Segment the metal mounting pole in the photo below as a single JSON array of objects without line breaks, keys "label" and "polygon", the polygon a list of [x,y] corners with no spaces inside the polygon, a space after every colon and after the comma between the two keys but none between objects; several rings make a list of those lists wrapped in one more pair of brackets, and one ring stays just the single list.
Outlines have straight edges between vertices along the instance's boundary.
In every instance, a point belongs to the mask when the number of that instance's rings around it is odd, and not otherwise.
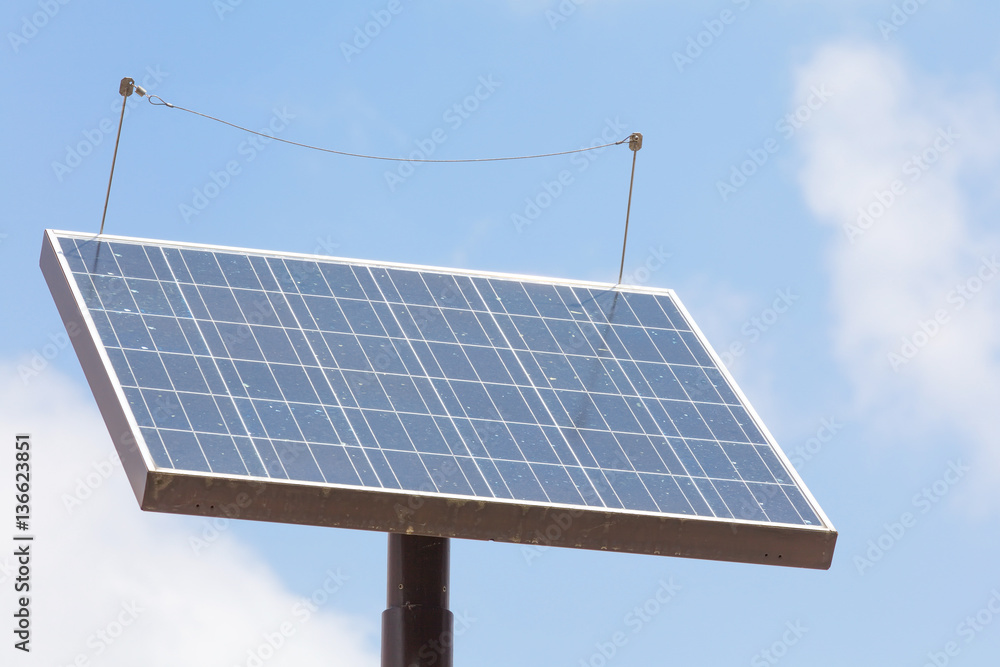
[{"label": "metal mounting pole", "polygon": [[453,667],[453,615],[449,608],[449,589],[450,544],[448,538],[441,538],[389,533],[388,538],[387,609],[382,616],[381,667]]}]

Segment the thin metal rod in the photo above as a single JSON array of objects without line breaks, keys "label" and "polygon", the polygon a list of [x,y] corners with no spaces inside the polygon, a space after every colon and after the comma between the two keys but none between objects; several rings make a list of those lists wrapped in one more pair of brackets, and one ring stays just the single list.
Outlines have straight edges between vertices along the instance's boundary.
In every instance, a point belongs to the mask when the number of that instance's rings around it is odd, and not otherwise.
[{"label": "thin metal rod", "polygon": [[629,220],[634,178],[637,150],[633,149],[633,157],[631,174],[625,227],[622,253],[620,269],[617,284],[621,284],[623,274],[626,251],[627,243],[628,226]]},{"label": "thin metal rod", "polygon": [[106,196],[99,234],[103,234],[107,209],[109,200],[117,154],[125,110],[128,96],[123,93],[123,101],[120,119],[117,133],[116,140]]}]

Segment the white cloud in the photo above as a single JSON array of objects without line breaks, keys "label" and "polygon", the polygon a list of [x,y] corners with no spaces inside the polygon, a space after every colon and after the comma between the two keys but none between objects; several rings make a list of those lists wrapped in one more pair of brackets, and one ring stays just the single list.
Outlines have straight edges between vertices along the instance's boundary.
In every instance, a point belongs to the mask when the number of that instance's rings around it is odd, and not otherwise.
[{"label": "white cloud", "polygon": [[[87,391],[50,368],[24,387],[12,366],[0,365],[0,422],[5,440],[27,430],[33,437],[32,479],[33,547],[33,638],[31,656],[16,655],[14,665],[98,665],[110,667],[198,665],[217,667],[240,665],[375,665],[379,659],[371,641],[377,638],[378,619],[355,619],[335,611],[337,593],[325,593],[322,586],[335,590],[337,583],[318,578],[312,608],[286,589],[265,563],[225,531],[198,554],[190,547],[190,537],[199,535],[207,520],[141,512],[119,464],[107,465],[114,452],[103,423]],[[11,620],[13,602],[10,578],[2,582],[4,617]],[[3,471],[13,469],[13,447],[4,447]],[[350,577],[351,562],[332,565],[332,573]],[[65,498],[86,495],[90,495],[69,512]],[[10,496],[4,481],[5,516],[11,516]],[[250,660],[251,652],[269,659],[257,663]]]},{"label": "white cloud", "polygon": [[[800,181],[808,207],[835,232],[829,254],[838,354],[854,386],[859,413],[880,416],[895,432],[894,442],[902,441],[900,426],[918,434],[932,424],[958,428],[973,446],[980,463],[990,462],[993,474],[1000,474],[1000,454],[995,446],[1000,398],[1000,276],[983,267],[983,258],[1000,257],[1000,242],[995,231],[996,198],[982,192],[983,185],[996,180],[1000,142],[1000,114],[994,93],[984,86],[963,82],[964,90],[914,71],[897,51],[864,44],[836,44],[823,47],[797,74],[798,99],[812,85],[825,84],[834,94],[827,106],[797,134],[804,160]],[[955,287],[968,283],[971,298],[964,298]],[[977,283],[979,270],[990,279]]]}]

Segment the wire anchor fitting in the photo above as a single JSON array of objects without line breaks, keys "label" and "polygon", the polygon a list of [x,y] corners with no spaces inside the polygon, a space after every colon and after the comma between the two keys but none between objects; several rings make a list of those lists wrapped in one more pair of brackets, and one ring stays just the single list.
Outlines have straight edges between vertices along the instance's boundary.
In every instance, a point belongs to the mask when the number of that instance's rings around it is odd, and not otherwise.
[{"label": "wire anchor fitting", "polygon": [[621,284],[623,274],[627,243],[628,227],[634,179],[636,156],[637,152],[642,148],[642,140],[643,138],[641,133],[633,133],[628,137],[629,147],[633,152],[633,157],[627,208],[623,244],[620,268],[617,285]]}]

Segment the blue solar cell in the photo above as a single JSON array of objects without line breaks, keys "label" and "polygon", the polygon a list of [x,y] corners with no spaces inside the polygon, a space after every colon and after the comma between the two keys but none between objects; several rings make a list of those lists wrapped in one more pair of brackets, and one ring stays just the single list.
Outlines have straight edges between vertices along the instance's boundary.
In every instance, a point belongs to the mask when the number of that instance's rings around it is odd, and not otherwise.
[{"label": "blue solar cell", "polygon": [[107,352],[113,368],[121,385],[134,387],[138,385],[135,380],[125,356],[123,350],[116,348],[109,348]]},{"label": "blue solar cell", "polygon": [[[162,354],[153,356],[159,356],[159,360],[169,376],[170,382],[174,388],[180,391],[208,393],[209,389],[205,373],[195,357],[183,354]],[[152,386],[154,385],[141,384],[138,386]],[[216,391],[220,390],[217,383]]]},{"label": "blue solar cell", "polygon": [[387,334],[370,303],[351,299],[339,299],[337,303],[355,334],[361,334],[385,337]]},{"label": "blue solar cell", "polygon": [[546,407],[541,400],[537,393],[527,388],[522,387],[518,389],[522,399],[526,402],[531,413],[533,421],[541,425],[553,425],[553,421]]},{"label": "blue solar cell", "polygon": [[766,521],[767,517],[762,509],[760,504],[750,491],[745,483],[736,481],[716,480],[714,483],[724,501],[735,518],[743,520],[760,521]]},{"label": "blue solar cell", "polygon": [[365,448],[365,453],[372,466],[383,488],[396,489],[402,488],[383,452],[377,449],[369,449]]},{"label": "blue solar cell", "polygon": [[399,450],[415,450],[414,446],[406,432],[397,414],[393,412],[378,410],[363,410],[364,415],[377,443],[384,449]]},{"label": "blue solar cell", "polygon": [[355,336],[351,334],[329,333],[323,333],[328,347],[334,358],[337,367],[344,369],[363,370],[372,370],[368,359]]},{"label": "blue solar cell", "polygon": [[168,469],[173,468],[173,464],[170,459],[157,431],[152,428],[140,428],[140,431],[153,459],[155,465],[159,467]]},{"label": "blue solar cell", "polygon": [[[321,263],[319,268],[326,281],[335,296],[354,299],[376,298],[367,294],[358,281],[358,275],[348,266],[339,264]],[[364,276],[368,278],[371,289],[375,286],[370,281],[370,277]]]},{"label": "blue solar cell", "polygon": [[487,454],[495,460],[524,460],[523,455],[503,422],[475,419],[470,420]]},{"label": "blue solar cell", "polygon": [[286,259],[284,263],[289,275],[302,295],[332,296],[332,290],[315,262]]},{"label": "blue solar cell", "polygon": [[175,283],[165,282],[160,285],[170,305],[173,315],[182,318],[190,318],[192,316],[179,285]]},{"label": "blue solar cell", "polygon": [[641,474],[640,477],[660,511],[668,513],[681,514],[692,514],[696,513],[678,486],[674,478],[668,475]]},{"label": "blue solar cell", "polygon": [[399,413],[398,417],[416,450],[423,453],[447,454],[451,452],[440,431],[434,419],[428,415],[404,413]]},{"label": "blue solar cell", "polygon": [[206,320],[211,317],[199,292],[195,285],[184,283],[180,283],[179,287],[186,304],[193,317],[202,320]]},{"label": "blue solar cell", "polygon": [[[703,500],[717,517],[726,518],[734,518],[734,515],[722,497],[713,481],[705,478],[695,477],[692,481]],[[688,497],[690,501],[692,496],[689,493]]]},{"label": "blue solar cell", "polygon": [[696,409],[694,403],[670,400],[663,400],[659,402],[667,413],[681,435],[686,438],[704,438],[709,439],[713,437],[707,426]]},{"label": "blue solar cell", "polygon": [[422,277],[437,305],[443,308],[451,308],[468,309],[468,304],[454,278],[451,276],[441,274],[423,273]]},{"label": "blue solar cell", "polygon": [[247,387],[243,382],[237,370],[235,365],[231,360],[218,358],[214,361],[226,385],[228,392],[231,396],[243,398],[248,396]]},{"label": "blue solar cell", "polygon": [[[144,320],[149,334],[154,342],[156,349],[162,352],[174,352],[184,354],[191,354],[191,349],[176,318],[170,317],[146,316]],[[105,315],[101,322],[108,322]]]},{"label": "blue solar cell", "polygon": [[182,410],[175,392],[152,389],[142,389],[141,392],[152,420],[156,427],[160,428],[187,431],[191,430],[190,425]]},{"label": "blue solar cell", "polygon": [[[369,300],[378,302],[385,299],[374,280],[368,267],[358,266],[350,267],[355,278],[363,291],[364,295],[355,298],[365,298]],[[347,276],[343,276],[346,282],[346,286],[335,276],[332,277],[328,272],[327,279],[335,293],[339,296],[342,295],[339,290],[343,290],[346,297],[348,292],[353,291],[353,286]],[[335,266],[340,267],[340,265],[324,264],[322,267],[324,271],[328,271]]]},{"label": "blue solar cell", "polygon": [[784,523],[796,523],[800,521],[800,517],[779,486],[774,484],[765,484],[748,482],[747,486],[761,509],[769,520]]},{"label": "blue solar cell", "polygon": [[273,440],[283,440],[304,441],[301,432],[293,418],[288,404],[280,401],[253,399],[252,403],[262,423],[267,436]]},{"label": "blue solar cell", "polygon": [[216,322],[216,328],[221,340],[230,358],[263,361],[265,358],[249,327],[226,322]]},{"label": "blue solar cell", "polygon": [[467,419],[457,418],[452,421],[460,434],[465,451],[453,449],[453,452],[460,455],[467,455],[477,457],[486,457],[489,455],[480,438],[472,422]]},{"label": "blue solar cell", "polygon": [[669,472],[666,466],[663,462],[647,436],[638,434],[618,434],[617,439],[620,445],[634,469],[651,472],[664,473]]},{"label": "blue solar cell", "polygon": [[525,283],[521,285],[527,294],[537,312],[544,318],[569,319],[573,317],[553,286],[547,285]]},{"label": "blue solar cell", "polygon": [[559,460],[541,428],[537,425],[520,423],[509,423],[508,429],[527,461],[558,464]]},{"label": "blue solar cell", "polygon": [[173,315],[173,311],[166,298],[160,285],[157,281],[128,278],[125,281],[140,313],[155,315]]},{"label": "blue solar cell", "polygon": [[668,442],[672,451],[674,452],[687,474],[692,477],[705,477],[706,475],[699,462],[684,440],[680,438],[669,438]]},{"label": "blue solar cell", "polygon": [[362,482],[347,453],[345,447],[332,445],[314,445],[312,448],[314,456],[327,482],[335,484],[360,485]]},{"label": "blue solar cell", "polygon": [[540,483],[542,488],[551,502],[577,505],[584,504],[583,498],[564,467],[556,465],[535,464],[530,465],[533,472]]},{"label": "blue solar cell", "polygon": [[346,449],[357,473],[361,479],[362,485],[371,488],[380,486],[380,482],[363,448],[359,447],[347,447]]},{"label": "blue solar cell", "polygon": [[568,355],[578,355],[593,356],[595,352],[577,323],[573,321],[562,319],[545,319],[544,322],[562,352]]},{"label": "blue solar cell", "polygon": [[234,361],[233,365],[239,375],[239,380],[246,391],[246,395],[252,398],[260,398],[276,400],[282,400],[281,393],[268,365],[262,362],[244,361]]},{"label": "blue solar cell", "polygon": [[[162,248],[163,254],[172,274],[177,281],[184,283],[192,283],[192,278],[182,257],[179,250],[175,248]],[[162,281],[167,278],[161,278]]]},{"label": "blue solar cell", "polygon": [[234,439],[235,446],[240,454],[249,475],[255,477],[267,477],[268,474],[253,443],[250,438],[236,436]]},{"label": "blue solar cell", "polygon": [[457,460],[450,456],[421,453],[420,457],[432,480],[436,484],[438,492],[468,496],[474,493],[472,488]]},{"label": "blue solar cell", "polygon": [[275,364],[268,365],[286,401],[295,402],[318,404],[319,400],[303,368],[297,365]]},{"label": "blue solar cell", "polygon": [[715,437],[719,441],[738,442],[748,442],[747,437],[726,406],[722,405],[703,403],[698,403],[696,407]]},{"label": "blue solar cell", "polygon": [[632,466],[612,433],[604,431],[586,429],[579,431],[596,462],[602,469],[611,470],[633,470]]},{"label": "blue solar cell", "polygon": [[75,274],[74,276],[77,282],[77,286],[80,291],[87,308],[100,312],[102,311],[103,305],[90,275],[82,274]]},{"label": "blue solar cell", "polygon": [[251,254],[248,258],[257,278],[260,282],[263,289],[274,292],[280,289],[271,270],[266,259],[262,257]]},{"label": "blue solar cell", "polygon": [[534,418],[517,387],[510,385],[485,384],[486,390],[503,420],[509,422],[521,422],[525,423],[534,421]]},{"label": "blue solar cell", "polygon": [[671,297],[664,295],[657,295],[655,298],[659,305],[673,325],[673,328],[683,331],[690,331],[691,328],[682,314],[674,303]]},{"label": "blue solar cell", "polygon": [[380,410],[391,410],[392,406],[386,394],[375,373],[362,371],[343,371],[343,378],[354,399],[359,407]]},{"label": "blue solar cell", "polygon": [[658,511],[658,508],[636,472],[620,472],[610,477],[609,481],[624,507],[631,509],[652,512]]},{"label": "blue solar cell", "polygon": [[383,297],[387,302],[400,303],[402,299],[386,269],[381,267],[370,267],[370,272]]},{"label": "blue solar cell", "polygon": [[664,359],[671,364],[679,364],[692,365],[696,364],[696,359],[688,348],[679,332],[667,330],[652,329],[648,332],[654,344]]},{"label": "blue solar cell", "polygon": [[215,400],[225,423],[230,433],[234,435],[241,436],[247,435],[246,430],[243,425],[232,398],[226,396],[216,395]]},{"label": "blue solar cell", "polygon": [[417,453],[400,451],[387,451],[383,453],[401,487],[418,491],[437,491],[436,487]]},{"label": "blue solar cell", "polygon": [[427,345],[445,378],[459,380],[478,380],[479,378],[465,354],[461,346],[454,344],[432,342]]},{"label": "blue solar cell", "polygon": [[781,487],[785,494],[800,516],[802,521],[806,524],[817,525],[821,523],[819,519],[802,493],[796,486],[786,485],[782,485]]},{"label": "blue solar cell", "polygon": [[[575,370],[564,355],[541,352],[537,352],[533,356],[540,374],[537,383],[543,387],[547,384],[556,389],[583,390],[580,380]],[[537,367],[533,363],[529,368],[533,370]],[[523,359],[529,359],[526,354]]]},{"label": "blue solar cell", "polygon": [[[586,468],[584,470],[600,501],[598,504],[611,508],[624,508],[621,501],[610,484],[608,478],[602,470],[598,469]],[[609,476],[612,478],[617,474],[613,471],[608,471]]]},{"label": "blue solar cell", "polygon": [[290,479],[317,482],[325,481],[308,445],[303,443],[278,440],[272,440],[274,450]]},{"label": "blue solar cell", "polygon": [[746,410],[740,405],[730,406],[731,412],[736,420],[740,425],[752,443],[763,444],[769,444]]},{"label": "blue solar cell", "polygon": [[543,502],[549,500],[530,466],[522,461],[496,460],[495,465],[507,487],[511,492],[514,498]]},{"label": "blue solar cell", "polygon": [[174,467],[178,469],[208,472],[212,471],[199,444],[194,433],[189,431],[161,430],[159,433],[164,447]]},{"label": "blue solar cell", "polygon": [[285,470],[275,451],[274,446],[270,440],[254,438],[252,441],[260,459],[267,472],[268,477],[279,479],[288,479],[288,475]]},{"label": "blue solar cell", "polygon": [[668,329],[673,328],[672,324],[658,304],[653,296],[648,294],[636,293],[625,293],[624,298],[631,308],[641,326],[650,329]]},{"label": "blue solar cell", "polygon": [[260,291],[252,291],[245,289],[233,289],[231,292],[246,322],[254,325],[283,326],[267,294]]},{"label": "blue solar cell", "polygon": [[620,365],[619,360],[611,358],[602,358],[600,361],[616,386],[616,392],[611,393],[620,393],[624,395],[637,395],[637,391],[630,381]]},{"label": "blue solar cell", "polygon": [[734,467],[732,462],[718,443],[713,441],[691,439],[686,441],[688,447],[697,460],[708,477],[715,479],[740,479],[740,475]]},{"label": "blue solar cell", "polygon": [[240,329],[241,333],[246,332],[248,337],[252,334],[263,355],[265,361],[274,363],[299,364],[299,359],[289,340],[288,332],[281,328],[262,326],[253,326],[248,329]]},{"label": "blue solar cell", "polygon": [[543,320],[537,317],[530,317],[519,315],[513,315],[510,320],[529,350],[540,352],[562,353],[562,349],[557,343]]},{"label": "blue solar cell", "polygon": [[430,293],[419,272],[406,270],[389,269],[387,273],[398,295],[396,300],[402,303],[429,306],[433,306],[436,302]]},{"label": "blue solar cell", "polygon": [[109,244],[95,241],[78,239],[76,243],[76,254],[82,262],[87,272],[94,275],[122,276],[121,271]]},{"label": "blue solar cell", "polygon": [[121,312],[137,312],[138,310],[125,279],[120,277],[100,275],[92,275],[94,289],[98,294],[105,310]]},{"label": "blue solar cell", "polygon": [[[693,509],[695,514],[701,516],[711,515],[715,512],[707,502],[705,497],[695,483],[695,479],[687,477],[675,477],[674,480]],[[717,517],[730,517],[730,514],[719,498]],[[717,494],[712,487],[713,497],[718,498]]]},{"label": "blue solar cell", "polygon": [[205,433],[199,433],[197,437],[202,450],[206,455],[208,464],[212,472],[223,474],[240,475],[247,475],[248,471],[231,436]]},{"label": "blue solar cell", "polygon": [[191,282],[200,285],[228,286],[228,284],[218,264],[215,253],[205,251],[187,250],[181,250],[179,259],[187,268],[190,274]]},{"label": "blue solar cell", "polygon": [[152,351],[125,350],[124,355],[131,370],[131,375],[135,378],[136,386],[147,388],[169,389],[173,388],[158,354]]},{"label": "blue solar cell", "polygon": [[649,439],[652,446],[657,453],[661,462],[663,463],[667,471],[673,475],[684,475],[685,471],[676,453],[671,447],[666,438],[655,436],[650,436]]},{"label": "blue solar cell", "polygon": [[261,290],[262,286],[247,256],[224,253],[216,253],[216,258],[228,284],[235,288],[244,288],[252,290]]}]

